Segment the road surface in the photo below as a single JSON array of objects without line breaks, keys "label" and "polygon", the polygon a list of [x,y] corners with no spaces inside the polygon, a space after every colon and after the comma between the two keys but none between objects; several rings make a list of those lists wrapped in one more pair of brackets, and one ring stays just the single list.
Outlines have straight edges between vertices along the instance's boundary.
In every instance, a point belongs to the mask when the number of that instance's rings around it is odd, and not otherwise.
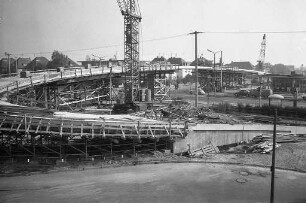
[{"label": "road surface", "polygon": [[[270,182],[270,171],[267,169],[241,166],[197,163],[170,163],[168,164],[162,164],[144,165],[114,168],[106,168],[81,171],[70,171],[28,176],[10,177],[0,178],[0,202],[155,202],[174,202],[178,203],[195,202],[225,202],[236,203],[269,202]],[[294,172],[282,171],[276,170],[275,190],[275,202],[282,203],[306,203],[306,174]]]}]

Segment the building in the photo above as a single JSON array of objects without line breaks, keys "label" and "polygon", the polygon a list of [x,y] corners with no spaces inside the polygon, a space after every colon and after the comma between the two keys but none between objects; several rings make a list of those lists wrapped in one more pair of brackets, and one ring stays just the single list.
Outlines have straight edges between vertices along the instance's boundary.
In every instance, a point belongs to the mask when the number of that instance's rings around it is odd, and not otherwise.
[{"label": "building", "polygon": [[253,70],[254,70],[254,65],[253,65],[249,62],[247,61],[243,61],[245,62],[232,62],[229,64],[226,65],[228,66],[237,67],[238,69]]},{"label": "building", "polygon": [[167,60],[167,61],[173,65],[180,66],[187,66],[188,64],[184,59],[176,57],[172,57]]},{"label": "building", "polygon": [[21,57],[17,59],[17,70],[23,70],[31,61],[31,59],[29,58],[21,58]]},{"label": "building", "polygon": [[291,72],[291,74],[290,75],[270,74],[269,74],[265,77],[268,77],[271,82],[271,89],[275,92],[282,92],[293,93],[296,91],[303,93],[305,93],[306,91],[306,76],[305,76],[301,74],[296,74],[295,72]]},{"label": "building", "polygon": [[47,65],[49,61],[47,58],[43,57],[38,57],[34,58],[30,63],[28,63],[24,69],[28,71],[34,71],[43,70],[47,69]]},{"label": "building", "polygon": [[151,64],[160,63],[164,63],[162,64],[167,63],[167,59],[164,57],[163,56],[159,57],[158,56],[154,58],[151,62]]},{"label": "building", "polygon": [[272,74],[285,75],[291,75],[291,72],[294,71],[294,66],[292,65],[277,64],[273,65],[270,69],[270,71]]},{"label": "building", "polygon": [[[199,57],[201,58],[198,58],[198,66],[208,67],[212,67],[213,66],[213,62],[212,60],[208,60],[203,57]],[[194,62],[191,62],[190,66],[194,66],[196,65],[196,61],[192,61]]]},{"label": "building", "polygon": [[10,74],[17,73],[16,64],[16,60],[15,60],[12,58],[10,58],[10,67],[9,69],[8,58],[2,58],[0,61],[0,73],[1,75],[5,75]]}]

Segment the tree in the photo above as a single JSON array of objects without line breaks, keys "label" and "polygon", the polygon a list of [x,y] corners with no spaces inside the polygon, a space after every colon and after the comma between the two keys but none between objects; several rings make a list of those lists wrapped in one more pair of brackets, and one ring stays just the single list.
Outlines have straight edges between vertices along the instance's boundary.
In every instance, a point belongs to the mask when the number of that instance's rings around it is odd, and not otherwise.
[{"label": "tree", "polygon": [[185,84],[189,82],[191,83],[195,81],[195,76],[189,74],[185,76],[182,80],[183,83]]},{"label": "tree", "polygon": [[55,69],[59,67],[68,67],[70,65],[70,61],[68,57],[65,55],[57,51],[54,51],[52,54],[51,60],[47,65],[48,69]]}]

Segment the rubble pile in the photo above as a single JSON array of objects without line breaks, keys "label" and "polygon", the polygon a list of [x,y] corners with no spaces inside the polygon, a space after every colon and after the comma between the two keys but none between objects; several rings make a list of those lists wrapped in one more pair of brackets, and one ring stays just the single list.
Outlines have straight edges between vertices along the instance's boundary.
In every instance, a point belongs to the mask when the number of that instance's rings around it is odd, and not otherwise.
[{"label": "rubble pile", "polygon": [[189,104],[183,103],[184,104],[170,105],[165,108],[161,109],[161,114],[162,112],[163,116],[172,120],[188,120],[192,122],[193,121],[199,123],[207,123],[226,124],[235,124],[240,123],[242,122],[238,120],[233,118],[233,116],[227,114],[217,113],[205,106],[195,107]]}]

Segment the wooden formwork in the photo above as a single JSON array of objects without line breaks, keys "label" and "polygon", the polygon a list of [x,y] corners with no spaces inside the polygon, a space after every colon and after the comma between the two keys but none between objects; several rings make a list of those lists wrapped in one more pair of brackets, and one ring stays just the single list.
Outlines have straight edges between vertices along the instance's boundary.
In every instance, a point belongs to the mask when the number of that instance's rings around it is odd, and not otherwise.
[{"label": "wooden formwork", "polygon": [[54,117],[53,111],[44,109],[14,106],[16,107],[0,106],[0,144],[1,152],[0,156],[9,157],[16,153],[22,156],[36,156],[38,151],[60,157],[64,154],[89,156],[87,154],[98,155],[105,154],[113,155],[120,152],[129,151],[135,153],[139,151],[155,150],[163,144],[165,148],[169,147],[167,143],[174,137],[184,137],[187,131],[186,126],[178,123],[165,122],[152,120],[137,121],[131,120],[130,121],[117,119],[81,119]]}]

